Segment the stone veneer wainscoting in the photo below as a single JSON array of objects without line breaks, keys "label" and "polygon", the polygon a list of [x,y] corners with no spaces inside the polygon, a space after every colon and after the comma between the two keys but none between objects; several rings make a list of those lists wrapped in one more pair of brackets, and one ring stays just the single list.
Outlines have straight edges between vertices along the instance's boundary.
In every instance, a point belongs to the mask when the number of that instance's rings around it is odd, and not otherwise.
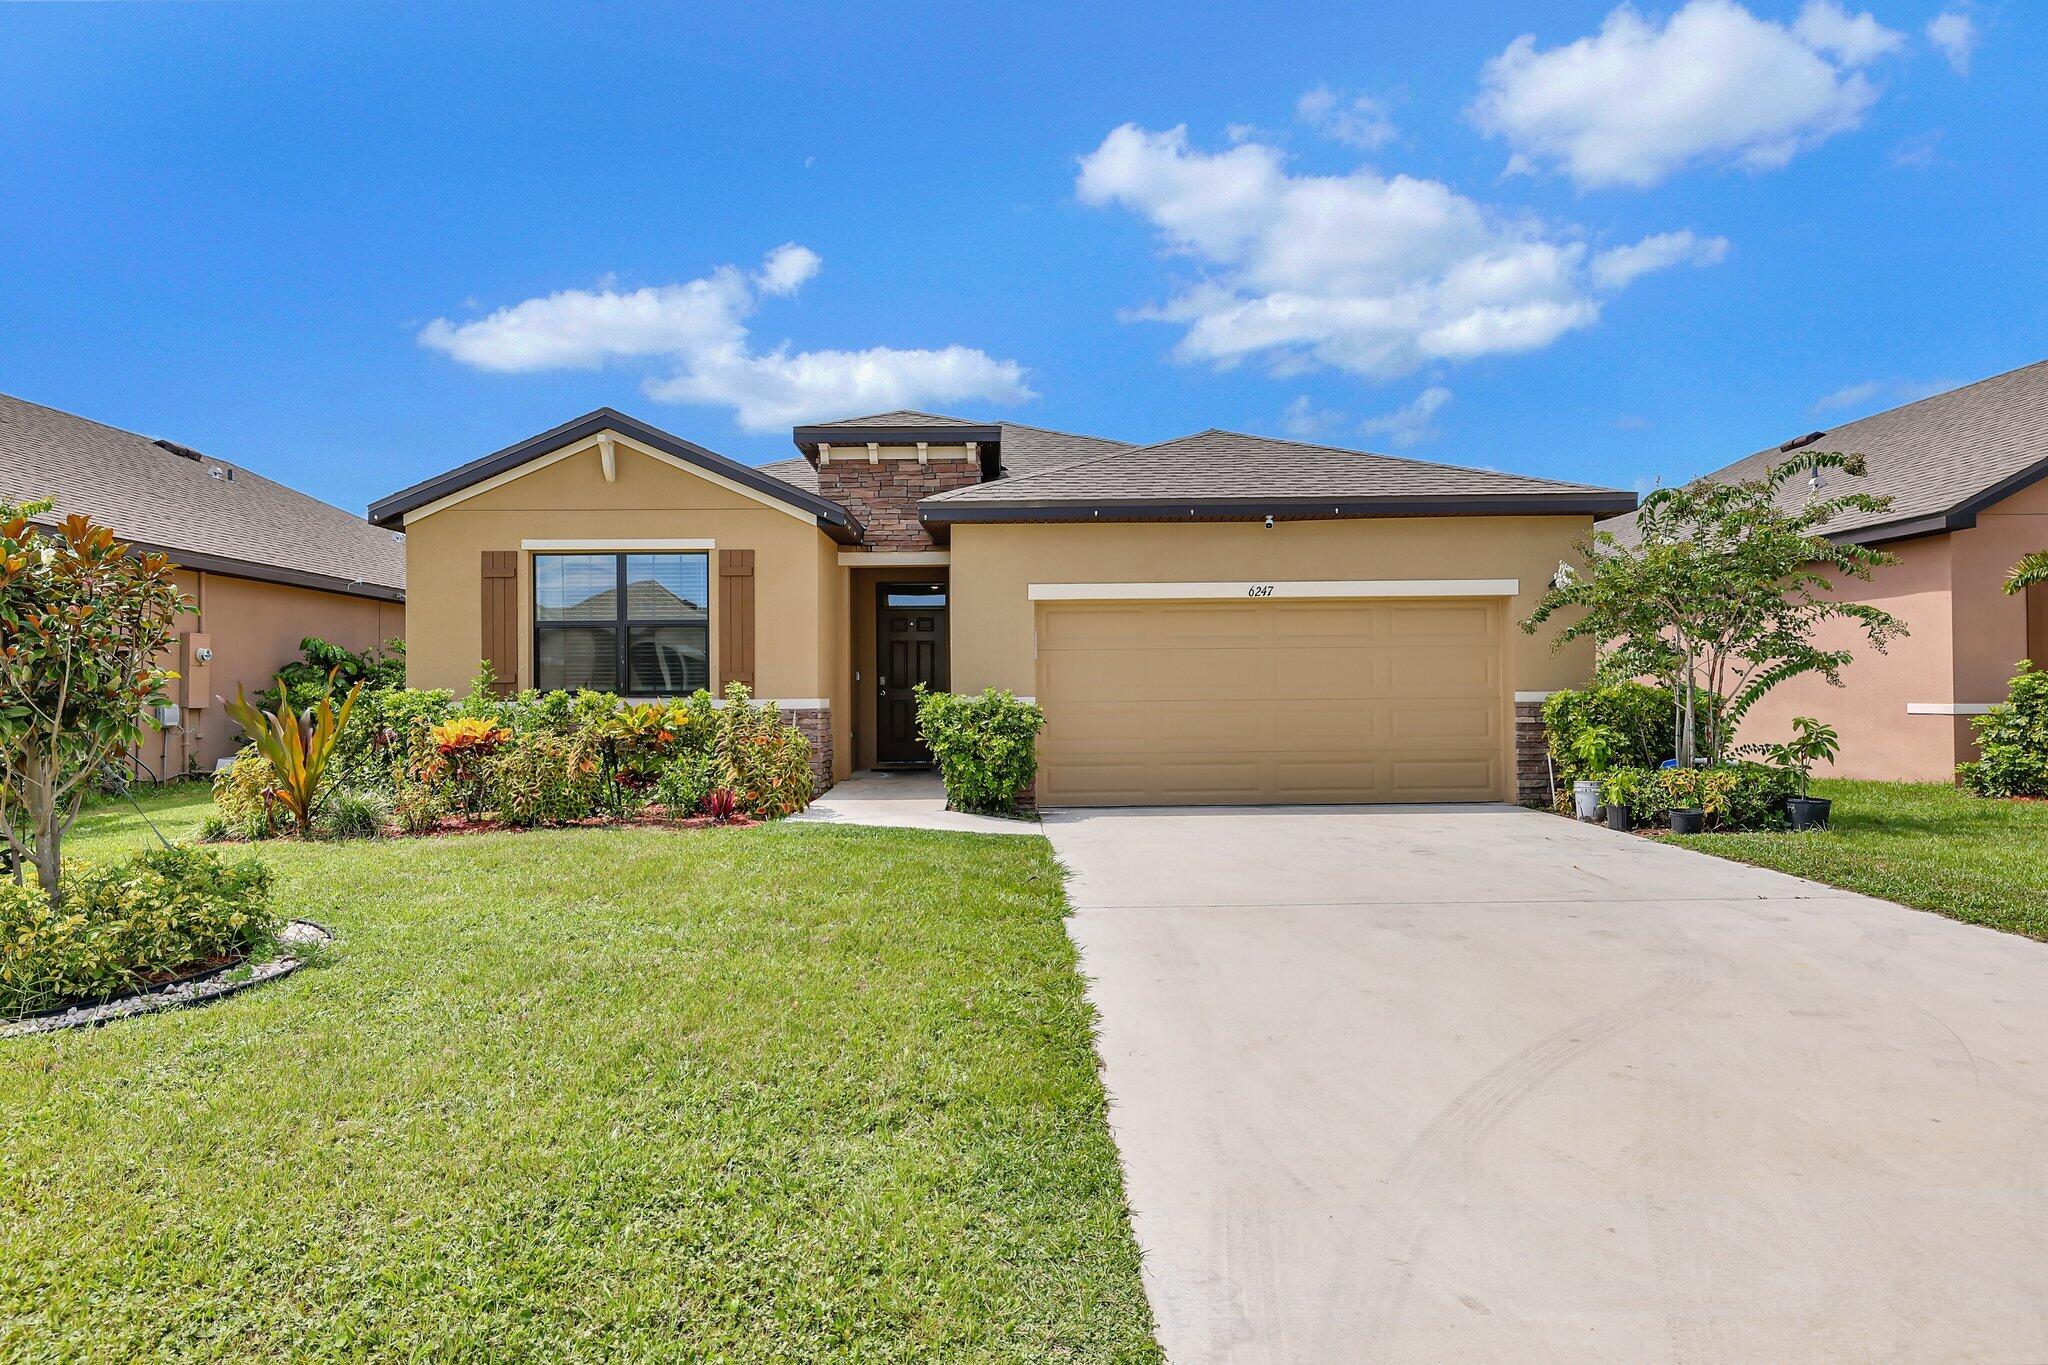
[{"label": "stone veneer wainscoting", "polygon": [[1517,798],[1523,804],[1549,808],[1551,801],[1547,730],[1542,715],[1544,702],[1517,700],[1515,704],[1515,753]]},{"label": "stone veneer wainscoting", "polygon": [[829,706],[819,707],[792,707],[777,702],[780,717],[785,723],[794,725],[806,736],[811,746],[810,768],[814,779],[814,795],[821,795],[834,785],[834,737]]}]

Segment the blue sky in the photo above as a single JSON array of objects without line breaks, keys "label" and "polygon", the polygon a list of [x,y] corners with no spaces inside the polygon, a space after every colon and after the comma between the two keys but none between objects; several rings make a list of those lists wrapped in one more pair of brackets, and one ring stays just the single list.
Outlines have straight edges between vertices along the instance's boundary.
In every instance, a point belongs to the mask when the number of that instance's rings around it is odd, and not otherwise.
[{"label": "blue sky", "polygon": [[324,4],[0,7],[0,390],[205,449],[350,507],[606,404],[746,461],[786,457],[790,414],[822,419],[905,404],[1146,441],[1213,425],[1630,487],[1685,476],[1803,431],[2048,356],[2048,22],[2037,5],[1696,0],[1683,4],[1249,6],[1192,22],[1185,6],[697,7]]}]

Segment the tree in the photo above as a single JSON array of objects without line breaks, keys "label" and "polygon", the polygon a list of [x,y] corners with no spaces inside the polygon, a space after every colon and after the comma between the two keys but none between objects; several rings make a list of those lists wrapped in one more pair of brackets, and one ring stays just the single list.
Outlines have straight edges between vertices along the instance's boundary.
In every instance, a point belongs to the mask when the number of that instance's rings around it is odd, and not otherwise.
[{"label": "tree", "polygon": [[[1755,480],[1727,483],[1705,480],[1648,494],[1637,513],[1637,544],[1624,546],[1611,532],[1599,531],[1579,545],[1586,571],[1561,577],[1522,627],[1531,634],[1562,611],[1578,610],[1560,632],[1554,647],[1589,638],[1599,646],[1603,679],[1652,677],[1671,686],[1675,696],[1678,762],[1691,766],[1704,728],[1704,753],[1717,764],[1743,715],[1774,687],[1796,676],[1816,672],[1838,687],[1852,651],[1821,649],[1811,642],[1819,626],[1833,619],[1853,620],[1878,652],[1907,628],[1893,615],[1868,604],[1832,600],[1833,574],[1868,580],[1874,569],[1896,561],[1883,551],[1830,541],[1817,529],[1846,511],[1882,512],[1891,500],[1855,492],[1820,498],[1825,469],[1861,477],[1866,468],[1863,456],[1814,451],[1793,456]],[[1783,495],[1788,483],[1809,475],[1812,491],[1802,507]]]},{"label": "tree", "polygon": [[2048,551],[2041,551],[2024,556],[2012,569],[2004,585],[2004,592],[2009,595],[2018,595],[2035,585],[2048,583]]},{"label": "tree", "polygon": [[40,533],[29,521],[53,506],[46,501],[20,505],[0,503],[0,828],[16,858],[15,881],[23,880],[21,862],[31,863],[52,905],[62,904],[59,879],[62,837],[75,821],[96,771],[140,741],[144,710],[165,701],[164,686],[175,675],[157,665],[186,601],[175,585],[171,563],[160,553],[138,556],[85,516],[70,515],[50,534]]}]

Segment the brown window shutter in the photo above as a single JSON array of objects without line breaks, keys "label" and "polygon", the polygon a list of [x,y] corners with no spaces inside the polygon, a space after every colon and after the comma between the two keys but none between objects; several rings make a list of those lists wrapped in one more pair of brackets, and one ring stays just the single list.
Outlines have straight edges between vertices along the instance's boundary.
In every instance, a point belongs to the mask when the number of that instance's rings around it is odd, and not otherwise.
[{"label": "brown window shutter", "polygon": [[483,551],[482,559],[482,659],[490,664],[496,680],[494,690],[503,696],[516,689],[518,650],[517,551]]},{"label": "brown window shutter", "polygon": [[754,550],[720,550],[719,555],[719,594],[718,598],[720,689],[734,681],[745,684],[751,691],[755,686],[755,597]]}]

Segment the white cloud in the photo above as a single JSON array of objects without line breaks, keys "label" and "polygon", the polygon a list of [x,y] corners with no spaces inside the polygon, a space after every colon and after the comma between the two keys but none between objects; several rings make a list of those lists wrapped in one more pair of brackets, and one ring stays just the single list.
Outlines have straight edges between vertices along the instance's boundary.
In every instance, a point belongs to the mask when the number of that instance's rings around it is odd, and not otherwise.
[{"label": "white cloud", "polygon": [[1927,38],[1944,56],[1958,75],[1968,76],[1970,70],[1971,60],[1979,39],[1975,23],[1968,14],[1958,11],[1947,11],[1940,14],[1928,23],[1925,30]]},{"label": "white cloud", "polygon": [[1867,14],[1851,16],[1832,0],[1809,0],[1791,27],[1757,17],[1734,0],[1690,0],[1660,26],[1625,3],[1608,14],[1598,34],[1540,52],[1534,35],[1522,35],[1486,65],[1471,116],[1483,131],[1505,138],[1515,151],[1509,169],[1559,168],[1581,187],[1653,185],[1690,163],[1731,164],[1754,172],[1781,167],[1801,151],[1858,125],[1879,91],[1858,68],[1899,46],[1900,37]]},{"label": "white cloud", "polygon": [[1336,430],[1344,420],[1342,412],[1331,409],[1318,408],[1308,395],[1299,395],[1288,404],[1283,414],[1281,426],[1285,434],[1295,440],[1310,441],[1322,439]]},{"label": "white cloud", "polygon": [[1868,11],[1852,16],[1835,0],[1809,0],[1800,12],[1793,26],[1793,33],[1810,47],[1850,67],[1866,65],[1901,48],[1904,42],[1903,35],[1882,25]]},{"label": "white cloud", "polygon": [[1392,445],[1403,448],[1412,446],[1434,435],[1433,422],[1435,416],[1452,398],[1451,390],[1440,385],[1433,385],[1423,390],[1409,403],[1392,413],[1362,422],[1359,427],[1360,433],[1369,436],[1385,436]]},{"label": "white cloud", "polygon": [[1731,245],[1725,237],[1700,238],[1689,229],[1651,235],[1634,244],[1602,251],[1594,256],[1591,263],[1591,275],[1595,284],[1606,291],[1625,287],[1643,275],[1683,265],[1700,267],[1718,264],[1726,258]]},{"label": "white cloud", "polygon": [[1872,380],[1851,384],[1822,397],[1812,404],[1812,411],[1819,413],[1861,407],[1877,396],[1884,387],[1880,382]]},{"label": "white cloud", "polygon": [[1891,154],[1892,163],[1898,167],[1912,169],[1923,169],[1934,164],[1937,159],[1940,142],[1944,135],[1943,130],[1935,129],[1903,139],[1894,148]]},{"label": "white cloud", "polygon": [[1202,272],[1163,303],[1125,316],[1185,324],[1176,357],[1226,367],[1254,358],[1283,375],[1323,366],[1372,377],[1398,377],[1430,362],[1538,349],[1599,317],[1583,243],[1526,216],[1496,213],[1439,182],[1363,170],[1339,176],[1290,175],[1277,148],[1253,141],[1211,154],[1191,147],[1184,127],[1154,133],[1127,123],[1081,160],[1076,192],[1085,204],[1126,207],[1154,224],[1170,253],[1192,259]]},{"label": "white cloud", "polygon": [[1397,130],[1385,105],[1371,96],[1359,95],[1347,99],[1325,86],[1320,86],[1301,95],[1296,104],[1296,115],[1299,120],[1332,140],[1367,151],[1379,150],[1396,138]]},{"label": "white cloud", "polygon": [[1614,429],[1622,431],[1642,431],[1650,428],[1651,422],[1646,417],[1636,414],[1623,414],[1614,418],[1611,424]]},{"label": "white cloud", "polygon": [[567,290],[513,304],[467,323],[436,319],[419,332],[419,342],[473,368],[500,373],[597,368],[611,360],[659,357],[673,366],[673,372],[644,380],[643,390],[656,399],[730,407],[743,429],[763,430],[851,412],[971,401],[1013,403],[1033,397],[1022,366],[961,345],[938,348],[793,351],[785,344],[763,352],[751,348],[746,321],[765,299],[791,296],[819,272],[823,260],[810,249],[790,242],[771,251],[753,276],[729,265],[687,283],[621,291],[606,280],[592,290]]}]

